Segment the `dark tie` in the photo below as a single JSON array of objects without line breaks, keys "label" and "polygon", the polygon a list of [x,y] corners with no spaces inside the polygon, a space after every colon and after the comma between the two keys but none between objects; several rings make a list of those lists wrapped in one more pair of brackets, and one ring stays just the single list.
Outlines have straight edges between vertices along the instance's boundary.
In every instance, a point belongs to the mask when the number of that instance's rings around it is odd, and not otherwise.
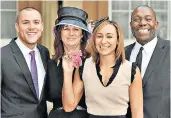
[{"label": "dark tie", "polygon": [[37,67],[35,57],[35,51],[31,51],[29,54],[31,55],[31,61],[30,65],[31,69],[31,73],[34,85],[38,99],[39,97],[39,92],[38,79]]},{"label": "dark tie", "polygon": [[137,65],[139,68],[141,73],[141,69],[142,59],[142,53],[143,47],[141,47],[137,55],[136,60]]}]

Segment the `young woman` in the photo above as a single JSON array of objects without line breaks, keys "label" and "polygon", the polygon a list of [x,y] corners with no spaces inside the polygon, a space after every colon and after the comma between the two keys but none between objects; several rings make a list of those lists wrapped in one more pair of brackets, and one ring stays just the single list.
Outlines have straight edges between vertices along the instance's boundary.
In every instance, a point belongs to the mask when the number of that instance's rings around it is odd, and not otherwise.
[{"label": "young woman", "polygon": [[[110,21],[108,17],[97,21],[93,31],[93,45],[92,58],[86,59],[85,64],[80,68],[83,68],[81,74],[78,66],[76,70],[73,85],[71,82],[71,76],[67,78],[70,82],[70,84],[68,80],[64,85],[68,87],[63,90],[63,101],[64,109],[71,111],[76,107],[80,100],[85,88],[85,94],[87,109],[90,118],[126,118],[128,104],[130,101],[131,110],[132,114],[132,118],[143,118],[143,102],[142,85],[142,81],[139,70],[136,66],[136,64],[125,60],[125,56],[123,39],[121,30],[116,22]],[[73,68],[74,67],[70,66],[71,60],[70,58],[64,58],[63,60],[64,76],[67,76],[67,74],[72,73]]]},{"label": "young woman", "polygon": [[[66,57],[70,52],[77,52],[82,54],[82,60],[85,60],[86,54],[85,48],[87,43],[87,40],[90,33],[88,31],[86,21],[88,17],[87,13],[84,11],[80,9],[72,7],[64,7],[58,10],[58,18],[55,23],[57,25],[54,27],[55,33],[54,31],[55,37],[54,47],[55,51],[55,58],[50,60],[48,63],[47,84],[47,96],[49,101],[53,102],[53,109],[51,110],[48,118],[87,118],[87,114],[84,96],[79,98],[81,99],[76,107],[73,112],[65,111],[64,110],[62,102],[62,89],[65,88],[65,90],[70,89],[65,86],[65,83],[70,82],[72,83],[72,79],[71,80],[64,79],[69,76],[65,74],[64,75],[62,64],[63,62],[62,58]],[[73,78],[72,76],[74,76],[74,72],[73,70],[73,74],[69,75]]]}]

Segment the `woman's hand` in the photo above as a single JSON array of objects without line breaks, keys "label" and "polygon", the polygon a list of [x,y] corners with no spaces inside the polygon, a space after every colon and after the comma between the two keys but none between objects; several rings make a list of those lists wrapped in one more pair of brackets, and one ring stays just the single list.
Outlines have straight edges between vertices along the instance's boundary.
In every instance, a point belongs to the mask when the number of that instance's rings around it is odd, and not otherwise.
[{"label": "woman's hand", "polygon": [[64,72],[64,73],[71,74],[73,73],[74,67],[72,65],[72,61],[71,57],[68,56],[68,55],[64,55],[66,56],[63,56],[62,61],[62,65]]},{"label": "woman's hand", "polygon": [[[62,92],[62,101],[64,108],[64,109],[66,112],[70,112],[74,110],[79,102],[83,94],[83,84],[82,80],[80,80],[79,70],[79,66],[77,65],[81,65],[77,63],[83,61],[81,60],[73,59],[73,57],[78,57],[72,54],[70,56],[69,52],[68,55],[66,55],[63,57],[62,64],[64,72],[64,78]],[[76,67],[76,69],[73,77],[73,73],[74,67]],[[74,66],[75,64],[76,66]]]}]

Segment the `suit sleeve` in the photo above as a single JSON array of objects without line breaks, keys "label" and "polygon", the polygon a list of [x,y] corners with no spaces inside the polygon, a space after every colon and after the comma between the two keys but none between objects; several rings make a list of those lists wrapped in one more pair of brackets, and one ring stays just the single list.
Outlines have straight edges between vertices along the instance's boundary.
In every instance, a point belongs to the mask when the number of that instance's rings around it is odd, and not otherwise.
[{"label": "suit sleeve", "polygon": [[50,58],[50,54],[48,49],[46,48],[47,60],[51,59]]}]

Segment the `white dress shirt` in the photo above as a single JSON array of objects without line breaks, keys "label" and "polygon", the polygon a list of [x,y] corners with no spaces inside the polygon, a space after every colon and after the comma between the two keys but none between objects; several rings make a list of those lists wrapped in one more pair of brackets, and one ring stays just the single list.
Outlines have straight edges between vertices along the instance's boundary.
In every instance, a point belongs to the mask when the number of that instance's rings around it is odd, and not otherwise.
[{"label": "white dress shirt", "polygon": [[27,47],[21,42],[19,38],[18,37],[16,41],[15,41],[18,46],[20,49],[25,59],[27,64],[30,71],[31,73],[31,66],[30,68],[31,59],[31,55],[29,53],[34,50],[35,52],[35,58],[37,67],[38,77],[39,94],[39,98],[40,98],[41,92],[43,87],[45,75],[45,71],[41,57],[40,53],[36,45],[35,48],[32,50]]},{"label": "white dress shirt", "polygon": [[141,77],[143,78],[144,75],[150,60],[152,55],[157,43],[157,37],[155,37],[155,38],[143,46],[137,42],[136,42],[135,46],[134,46],[130,56],[130,60],[131,62],[135,62],[136,60],[136,58],[140,48],[142,47],[144,48],[142,52],[142,57],[141,72]]}]

